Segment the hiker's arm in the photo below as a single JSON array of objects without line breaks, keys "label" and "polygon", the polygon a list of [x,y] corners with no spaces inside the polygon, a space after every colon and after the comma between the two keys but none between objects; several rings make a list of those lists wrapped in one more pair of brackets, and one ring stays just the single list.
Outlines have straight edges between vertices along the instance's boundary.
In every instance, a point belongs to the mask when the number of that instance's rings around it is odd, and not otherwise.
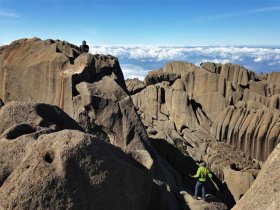
[{"label": "hiker's arm", "polygon": [[195,178],[198,178],[200,175],[201,169],[200,167],[197,171],[196,175],[192,176]]}]

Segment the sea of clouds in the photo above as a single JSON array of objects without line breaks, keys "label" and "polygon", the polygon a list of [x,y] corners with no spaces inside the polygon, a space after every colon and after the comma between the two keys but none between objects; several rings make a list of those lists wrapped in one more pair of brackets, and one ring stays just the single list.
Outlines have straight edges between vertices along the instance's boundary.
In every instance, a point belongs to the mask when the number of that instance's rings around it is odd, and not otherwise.
[{"label": "sea of clouds", "polygon": [[198,66],[203,62],[208,61],[218,63],[228,63],[228,62],[241,65],[248,69],[259,73],[261,72],[266,73],[274,71],[280,71],[280,47],[259,47],[237,46],[162,46],[114,46],[109,45],[105,46],[90,46],[90,52],[94,54],[109,54],[118,57],[125,78],[137,78],[142,79],[146,76],[148,71],[159,69],[168,62],[173,61],[183,61],[192,63]]}]

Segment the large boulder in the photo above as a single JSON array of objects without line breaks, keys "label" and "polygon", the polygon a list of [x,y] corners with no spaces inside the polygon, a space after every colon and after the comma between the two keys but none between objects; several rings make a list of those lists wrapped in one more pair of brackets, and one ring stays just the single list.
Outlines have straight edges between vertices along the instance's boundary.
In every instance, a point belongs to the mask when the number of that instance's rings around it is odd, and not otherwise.
[{"label": "large boulder", "polygon": [[[200,67],[184,62],[170,62],[158,70],[150,72],[145,79],[145,83],[134,80],[125,82],[117,58],[112,56],[94,55],[88,53],[80,54],[77,47],[64,41],[55,40],[41,40],[36,38],[18,40],[0,48],[0,81],[4,81],[0,89],[0,97],[5,105],[0,110],[1,121],[0,128],[0,159],[1,165],[0,178],[0,197],[3,208],[50,208],[47,203],[58,201],[57,208],[92,208],[91,197],[81,191],[95,195],[94,205],[101,209],[112,208],[117,209],[122,205],[127,209],[137,205],[143,209],[170,209],[195,208],[196,204],[201,208],[226,208],[214,198],[212,205],[201,205],[190,199],[195,182],[186,176],[186,172],[194,173],[197,167],[193,161],[205,161],[213,172],[220,191],[215,195],[230,207],[247,191],[258,172],[260,163],[256,160],[250,160],[249,155],[263,161],[279,141],[279,105],[280,97],[278,72],[257,78],[256,74],[238,65],[228,64],[202,63]],[[140,184],[135,185],[139,199],[130,195],[128,203],[123,204],[123,196],[114,208],[111,201],[105,204],[100,204],[101,197],[106,193],[116,200],[121,194],[128,195],[131,187],[120,188],[116,180],[123,184],[124,180],[129,180],[124,185],[133,183],[128,177],[142,177]],[[37,198],[33,202],[28,199],[34,195],[32,189],[36,189],[39,193],[47,189],[58,197],[50,198],[48,193]],[[257,137],[251,150],[243,149],[243,139]],[[7,103],[14,100],[32,102],[42,102],[57,105],[53,107],[45,104],[31,104]],[[40,189],[36,188],[36,184],[26,178],[31,176],[31,171],[35,175],[42,173],[42,178],[35,178]],[[181,188],[187,189],[186,199],[180,204]],[[123,179],[117,170],[118,164],[123,170],[128,170]],[[82,171],[76,181],[71,174],[73,170]],[[80,126],[62,111],[58,107],[62,109],[78,122]],[[117,191],[110,191],[108,182],[112,184]],[[98,154],[97,161],[91,161],[96,158],[92,152]],[[104,171],[117,175],[113,178]],[[42,179],[54,184],[46,185]],[[146,181],[148,184],[147,188],[141,187]],[[45,165],[55,172],[45,170]],[[85,131],[96,136],[78,132]],[[147,190],[147,196],[140,193]],[[184,152],[187,156],[182,155],[180,151]],[[238,182],[244,183],[239,187]]]},{"label": "large boulder", "polygon": [[0,136],[1,140],[0,155],[1,162],[0,179],[0,185],[2,185],[5,180],[21,162],[24,157],[26,148],[29,143],[38,139],[41,135],[59,131],[66,129],[84,131],[77,123],[58,107],[52,105],[31,103],[17,102],[10,102],[0,109],[0,116],[1,120],[0,125]]},{"label": "large boulder", "polygon": [[3,82],[0,89],[0,96],[5,103],[11,101],[40,102],[57,105],[72,117],[73,109],[72,98],[77,94],[76,85],[83,81],[88,82],[101,79],[103,75],[114,74],[116,81],[120,81],[124,87],[125,85],[123,75],[120,69],[118,60],[114,56],[94,55],[87,53],[80,54],[78,47],[67,42],[58,40],[41,40],[37,38],[31,39],[23,39],[15,41],[8,45],[1,48],[0,53],[0,81]]},{"label": "large boulder", "polygon": [[82,127],[79,126],[76,121],[75,121],[70,117],[62,110],[59,107],[52,105],[40,103],[16,102],[10,102],[3,106],[0,110],[0,116],[1,120],[0,125],[0,135],[4,133],[12,138],[16,138],[17,133],[19,135],[23,135],[24,131],[20,131],[20,129],[17,129],[18,125],[29,125],[31,130],[38,132],[44,130],[50,130],[57,131],[65,129],[70,129],[83,131]]},{"label": "large boulder", "polygon": [[79,93],[74,99],[75,103],[75,113],[74,117],[77,122],[81,122],[80,115],[88,115],[94,122],[97,126],[103,127],[110,140],[110,143],[123,149],[133,150],[142,149],[144,148],[144,140],[147,140],[146,132],[144,127],[138,116],[134,106],[130,98],[121,86],[120,86],[110,77],[105,76],[102,80],[92,83],[86,83],[84,82],[77,85],[77,89]]},{"label": "large boulder", "polygon": [[[133,158],[149,169],[153,177],[153,184],[151,197],[151,201],[149,205],[149,209],[180,209],[181,207],[180,201],[178,198],[179,191],[182,187],[180,175],[163,159],[159,156],[157,152],[151,144],[147,134],[145,128],[138,115],[130,97],[123,88],[110,76],[105,76],[99,81],[92,83],[81,83],[76,86],[79,93],[74,99],[75,114],[75,118],[80,124],[87,125],[87,127],[94,127],[95,124],[102,129],[104,134],[107,135],[108,142],[120,148],[127,153],[131,154]],[[160,202],[156,202],[156,200],[160,200]]]},{"label": "large boulder", "polygon": [[[63,131],[42,135],[35,141],[29,142],[25,148],[25,152],[18,165],[6,179],[0,188],[0,203],[4,209],[95,209],[99,210],[114,209],[118,210],[131,209],[139,210],[146,209],[149,204],[150,195],[152,184],[152,179],[148,170],[115,147],[88,134],[72,130],[63,130]],[[11,140],[2,137],[0,141],[2,151],[2,144]],[[16,143],[20,144],[22,139],[18,138],[13,140]],[[5,170],[1,160],[1,171]]]},{"label": "large boulder", "polygon": [[237,168],[233,168],[229,166],[230,167],[225,167],[223,170],[224,180],[231,193],[234,198],[235,202],[238,202],[240,199],[248,190],[252,185],[255,180],[255,176],[249,171],[244,171]]},{"label": "large boulder", "polygon": [[261,210],[265,209],[274,210],[280,209],[280,185],[279,181],[280,177],[280,146],[279,144],[270,155],[267,160],[264,164],[258,176],[255,181],[251,187],[241,199],[234,207],[233,210],[245,209],[248,210]]}]

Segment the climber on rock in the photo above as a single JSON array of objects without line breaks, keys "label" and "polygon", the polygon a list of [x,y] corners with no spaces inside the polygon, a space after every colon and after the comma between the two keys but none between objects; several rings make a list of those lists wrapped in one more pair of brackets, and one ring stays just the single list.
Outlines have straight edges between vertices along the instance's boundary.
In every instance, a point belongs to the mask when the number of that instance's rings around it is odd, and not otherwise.
[{"label": "climber on rock", "polygon": [[198,194],[201,187],[202,190],[202,198],[205,202],[206,188],[206,182],[208,178],[212,179],[212,174],[210,172],[208,168],[206,168],[206,164],[205,162],[201,162],[199,167],[197,171],[196,175],[191,176],[191,177],[196,178],[198,178],[195,188],[195,192],[194,199],[198,199]]},{"label": "climber on rock", "polygon": [[86,43],[86,41],[82,41],[82,45],[80,45],[79,49],[81,53],[88,53],[89,51],[89,47]]}]

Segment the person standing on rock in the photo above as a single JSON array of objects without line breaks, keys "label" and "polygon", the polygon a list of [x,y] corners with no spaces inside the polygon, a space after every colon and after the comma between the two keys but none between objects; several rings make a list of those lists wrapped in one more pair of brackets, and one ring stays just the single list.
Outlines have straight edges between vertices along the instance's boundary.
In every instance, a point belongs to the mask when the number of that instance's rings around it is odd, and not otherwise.
[{"label": "person standing on rock", "polygon": [[79,49],[81,53],[88,53],[89,51],[89,47],[86,43],[86,41],[82,41],[82,45],[80,45]]},{"label": "person standing on rock", "polygon": [[198,178],[195,188],[195,192],[194,199],[198,199],[198,194],[201,187],[202,190],[202,198],[205,202],[206,188],[206,183],[208,176],[211,180],[212,176],[212,175],[209,170],[209,169],[206,168],[206,163],[204,162],[202,162],[199,167],[197,171],[196,175],[191,176],[191,177],[196,178]]}]

